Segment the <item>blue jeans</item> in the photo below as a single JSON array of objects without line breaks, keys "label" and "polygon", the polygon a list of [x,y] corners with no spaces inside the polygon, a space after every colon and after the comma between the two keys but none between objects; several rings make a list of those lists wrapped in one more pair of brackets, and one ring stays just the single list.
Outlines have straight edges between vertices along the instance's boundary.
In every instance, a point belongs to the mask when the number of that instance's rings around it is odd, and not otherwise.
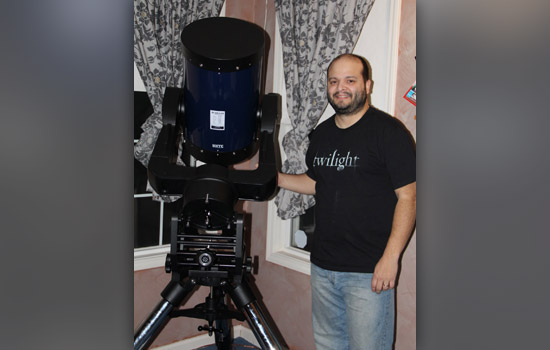
[{"label": "blue jeans", "polygon": [[371,290],[372,273],[354,273],[330,271],[311,264],[312,315],[314,338],[317,350],[391,350],[394,338],[394,289],[382,291],[379,295]]}]

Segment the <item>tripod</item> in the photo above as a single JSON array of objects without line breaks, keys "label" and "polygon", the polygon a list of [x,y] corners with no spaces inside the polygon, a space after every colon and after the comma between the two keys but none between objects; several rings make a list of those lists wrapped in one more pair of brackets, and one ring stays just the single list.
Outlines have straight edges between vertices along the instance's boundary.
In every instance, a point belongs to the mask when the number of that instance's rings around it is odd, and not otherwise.
[{"label": "tripod", "polygon": [[[183,88],[166,87],[162,104],[162,126],[148,164],[148,180],[158,195],[181,196],[183,204],[181,212],[171,220],[171,248],[166,261],[166,272],[173,276],[161,294],[162,299],[136,332],[134,338],[134,350],[146,349],[170,318],[183,316],[208,320],[208,326],[198,328],[215,335],[219,350],[228,350],[232,346],[228,323],[232,319],[247,321],[262,349],[277,350],[288,349],[283,340],[274,333],[248,283],[247,277],[251,270],[251,259],[244,256],[243,216],[234,212],[236,200],[266,201],[275,193],[277,186],[277,128],[281,115],[281,96],[272,92],[260,98],[261,67],[265,34],[261,28],[241,20],[219,17],[196,20],[182,31],[183,54],[185,58]],[[177,309],[196,286],[210,286],[210,293],[203,304],[187,310]],[[258,151],[258,168],[248,171],[228,168],[250,157]],[[238,310],[230,310],[224,303],[225,295],[229,295]],[[206,163],[195,167],[192,159]],[[188,166],[179,166],[178,159]]]},{"label": "tripod", "polygon": [[[243,223],[243,216],[239,214],[229,219],[224,228],[217,230],[208,230],[204,227],[219,227],[223,219],[213,214],[206,202],[204,211],[199,214],[200,222],[209,223],[202,225],[193,224],[190,216],[183,218],[173,217],[171,224],[171,251],[166,260],[166,271],[172,274],[172,278],[161,294],[163,299],[139,328],[134,337],[134,350],[146,349],[170,318],[182,316],[208,320],[208,326],[200,326],[198,331],[207,330],[210,335],[215,334],[216,344],[219,350],[230,350],[232,341],[229,326],[230,319],[247,321],[262,349],[277,350],[288,349],[281,338],[276,335],[266,319],[262,309],[247,282],[247,276],[251,270],[251,258],[244,258]],[[204,303],[196,306],[192,309],[181,310],[177,309],[183,301],[194,289],[197,285],[209,286],[211,290]],[[230,310],[224,302],[227,293],[239,310]]]}]

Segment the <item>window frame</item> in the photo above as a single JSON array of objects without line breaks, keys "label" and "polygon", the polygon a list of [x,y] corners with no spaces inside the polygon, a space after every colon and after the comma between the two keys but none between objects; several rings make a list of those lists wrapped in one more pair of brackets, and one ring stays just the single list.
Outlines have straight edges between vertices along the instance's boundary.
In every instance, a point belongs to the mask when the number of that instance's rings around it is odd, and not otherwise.
[{"label": "window frame", "polygon": [[[138,271],[153,268],[161,267],[165,265],[166,256],[170,250],[170,244],[162,244],[164,232],[164,222],[163,218],[164,214],[164,201],[160,200],[159,203],[159,219],[158,244],[146,247],[134,248],[134,271]],[[134,194],[134,200],[137,199],[149,198],[152,200],[153,194],[149,192],[139,193]],[[134,140],[134,144],[138,141]]]}]

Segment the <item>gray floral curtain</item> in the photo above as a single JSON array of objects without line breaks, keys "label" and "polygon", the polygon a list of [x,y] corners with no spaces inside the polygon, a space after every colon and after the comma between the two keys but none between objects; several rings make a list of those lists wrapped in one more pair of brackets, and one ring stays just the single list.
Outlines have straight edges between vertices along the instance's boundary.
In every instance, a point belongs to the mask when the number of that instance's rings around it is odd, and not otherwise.
[{"label": "gray floral curtain", "polygon": [[224,0],[134,0],[134,61],[146,88],[148,96],[154,108],[154,112],[142,126],[143,132],[134,149],[134,157],[147,167],[154,146],[162,125],[162,102],[166,86],[181,87],[183,80],[182,66],[183,62],[182,47],[180,36],[182,29],[188,24],[199,19],[218,16],[222,7]]},{"label": "gray floral curtain", "polygon": [[[304,173],[307,169],[305,162],[305,154],[309,145],[308,136],[317,123],[327,105],[326,92],[326,71],[331,60],[339,54],[352,51],[375,0],[275,0],[277,14],[282,42],[285,82],[287,94],[287,107],[293,129],[283,137],[282,145],[287,157],[282,167],[283,172],[295,174]],[[275,200],[278,207],[278,215],[285,220],[302,214],[315,203],[314,197],[281,189]]]}]

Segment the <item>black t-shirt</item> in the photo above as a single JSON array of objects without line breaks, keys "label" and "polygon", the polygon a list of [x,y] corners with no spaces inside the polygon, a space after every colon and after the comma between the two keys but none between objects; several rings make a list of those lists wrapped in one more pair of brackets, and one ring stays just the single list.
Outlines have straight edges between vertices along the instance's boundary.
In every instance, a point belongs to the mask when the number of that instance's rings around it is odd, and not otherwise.
[{"label": "black t-shirt", "polygon": [[394,190],[416,181],[416,160],[414,143],[410,134],[400,121],[371,106],[357,123],[345,129],[341,129],[336,126],[334,116],[317,126],[310,136],[310,145],[306,155],[307,175],[316,181],[315,230],[312,243],[311,261],[319,267],[330,270],[350,272],[365,272],[372,273],[376,264],[382,255],[389,237],[397,198]]}]

